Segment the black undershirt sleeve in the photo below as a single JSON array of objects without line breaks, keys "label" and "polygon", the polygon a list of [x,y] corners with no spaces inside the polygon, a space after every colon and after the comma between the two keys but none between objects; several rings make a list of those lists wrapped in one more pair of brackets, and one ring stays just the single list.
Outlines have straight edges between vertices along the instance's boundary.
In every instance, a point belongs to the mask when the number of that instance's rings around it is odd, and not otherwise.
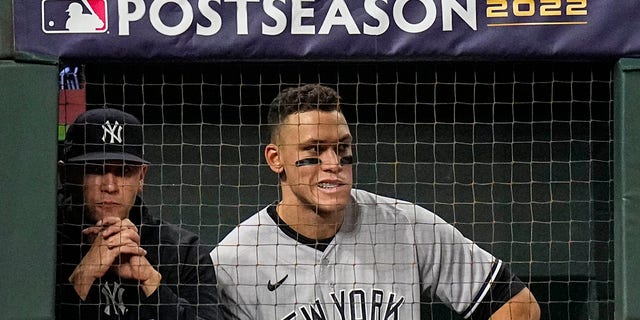
[{"label": "black undershirt sleeve", "polygon": [[514,274],[512,274],[509,268],[504,263],[489,290],[482,300],[468,319],[477,320],[486,320],[509,300],[527,286]]}]

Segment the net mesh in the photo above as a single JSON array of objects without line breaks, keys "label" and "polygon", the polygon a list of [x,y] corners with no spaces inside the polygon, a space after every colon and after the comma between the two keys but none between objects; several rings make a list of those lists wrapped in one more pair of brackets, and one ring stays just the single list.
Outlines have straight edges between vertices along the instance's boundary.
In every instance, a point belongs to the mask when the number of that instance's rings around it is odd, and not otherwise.
[{"label": "net mesh", "polygon": [[[410,62],[303,62],[134,65],[112,64],[85,65],[87,108],[123,107],[144,122],[145,157],[152,163],[145,181],[144,200],[161,218],[197,232],[204,242],[215,244],[243,220],[279,197],[277,177],[268,169],[262,152],[267,138],[264,126],[268,105],[281,89],[305,83],[322,83],[336,88],[355,139],[354,183],[357,188],[417,203],[455,225],[462,233],[509,264],[514,272],[529,286],[541,305],[543,319],[609,319],[613,317],[613,168],[612,63],[430,63]],[[424,296],[423,319],[459,318],[437,301]]]}]

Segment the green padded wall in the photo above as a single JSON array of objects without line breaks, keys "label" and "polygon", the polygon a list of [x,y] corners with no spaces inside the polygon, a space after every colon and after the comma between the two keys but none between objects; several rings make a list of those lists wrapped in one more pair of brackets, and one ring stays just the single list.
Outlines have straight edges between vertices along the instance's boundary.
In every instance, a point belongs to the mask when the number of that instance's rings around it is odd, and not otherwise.
[{"label": "green padded wall", "polygon": [[0,254],[0,319],[54,319],[56,196],[56,134],[57,112],[57,65],[19,63],[9,60],[0,60],[0,164],[0,240],[2,244]]},{"label": "green padded wall", "polygon": [[615,134],[614,139],[614,202],[615,214],[614,218],[615,228],[615,319],[625,320],[640,319],[640,304],[637,300],[640,296],[640,129],[640,59],[623,59],[618,62],[615,70],[614,115]]},{"label": "green padded wall", "polygon": [[12,0],[0,0],[0,12],[4,13],[0,15],[0,59],[4,59],[9,58],[13,56],[13,14],[5,14],[13,11],[12,8]]}]

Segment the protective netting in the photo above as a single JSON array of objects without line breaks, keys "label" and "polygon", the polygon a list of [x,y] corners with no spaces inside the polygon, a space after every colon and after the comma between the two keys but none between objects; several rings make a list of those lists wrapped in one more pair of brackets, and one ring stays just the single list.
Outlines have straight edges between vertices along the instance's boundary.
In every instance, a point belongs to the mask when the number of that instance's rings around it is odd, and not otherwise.
[{"label": "protective netting", "polygon": [[[509,263],[513,271],[528,284],[540,303],[543,319],[613,319],[613,115],[612,63],[503,63],[347,62],[290,62],[135,65],[131,64],[90,64],[85,66],[87,108],[117,107],[136,115],[144,124],[145,157],[152,163],[145,181],[144,201],[162,218],[198,233],[203,241],[214,245],[238,223],[278,198],[277,178],[266,165],[262,151],[267,139],[264,125],[269,103],[282,88],[307,83],[321,83],[336,88],[342,98],[344,110],[355,139],[355,187],[417,203],[443,217],[484,248]],[[441,319],[452,313],[439,303],[424,296],[423,318]]]}]

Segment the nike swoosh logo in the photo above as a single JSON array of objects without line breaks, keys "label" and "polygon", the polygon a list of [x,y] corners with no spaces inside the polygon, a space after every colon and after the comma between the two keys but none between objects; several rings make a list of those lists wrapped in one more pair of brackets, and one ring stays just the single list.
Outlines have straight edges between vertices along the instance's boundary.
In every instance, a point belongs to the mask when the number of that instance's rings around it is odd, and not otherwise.
[{"label": "nike swoosh logo", "polygon": [[267,286],[267,287],[269,291],[273,291],[275,290],[287,279],[288,275],[287,273],[282,279],[278,281],[274,284],[273,285],[269,279]]}]

